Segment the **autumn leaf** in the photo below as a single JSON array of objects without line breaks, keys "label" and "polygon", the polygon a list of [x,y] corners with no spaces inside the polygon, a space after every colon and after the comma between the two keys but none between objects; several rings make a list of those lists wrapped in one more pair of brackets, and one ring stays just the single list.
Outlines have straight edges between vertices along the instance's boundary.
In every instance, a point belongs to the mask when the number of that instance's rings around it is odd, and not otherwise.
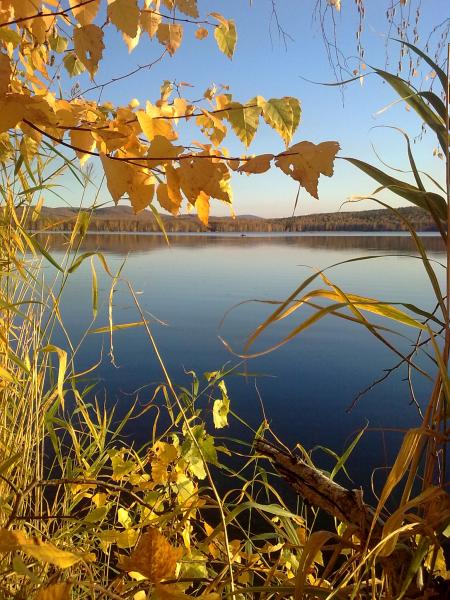
[{"label": "autumn leaf", "polygon": [[182,548],[175,548],[170,543],[157,529],[151,528],[144,533],[129,557],[121,557],[120,561],[118,565],[120,569],[129,572],[136,572],[140,573],[153,583],[158,583],[165,579],[170,579],[175,576],[176,566],[182,555]]},{"label": "autumn leaf", "polygon": [[36,597],[36,600],[71,600],[71,595],[72,583],[54,583],[50,585],[40,589]]},{"label": "autumn leaf", "polygon": [[200,40],[202,40],[208,37],[209,33],[207,29],[202,27],[201,27],[197,29],[195,33],[195,37]]},{"label": "autumn leaf", "polygon": [[199,18],[199,13],[197,5],[197,0],[176,0],[176,8],[185,14],[194,18]]},{"label": "autumn leaf", "polygon": [[201,191],[207,196],[231,203],[232,199],[230,183],[231,176],[227,167],[222,161],[215,161],[211,159],[193,157],[182,161],[178,170],[181,188],[188,201],[194,206]]},{"label": "autumn leaf", "polygon": [[129,199],[136,214],[141,211],[149,205],[153,199],[155,187],[155,177],[145,169],[140,169],[137,167],[131,167],[132,171],[132,175],[131,184],[128,190]]},{"label": "autumn leaf", "polygon": [[230,403],[225,383],[222,379],[218,385],[222,395],[222,398],[214,401],[213,408],[213,419],[215,428],[218,429],[228,426],[228,418]]},{"label": "autumn leaf", "polygon": [[81,4],[80,0],[69,0],[69,5],[72,9],[72,13],[75,18],[82,26],[89,25],[94,19],[99,9],[100,5],[100,0],[92,0],[91,2],[83,4],[82,6],[77,6]]},{"label": "autumn leaf", "polygon": [[262,115],[267,124],[275,130],[282,138],[286,144],[289,144],[299,124],[301,111],[299,101],[291,97],[284,97],[280,99],[273,98],[267,101],[260,97],[255,98],[262,109]]},{"label": "autumn leaf", "polygon": [[101,161],[105,172],[108,189],[116,205],[118,201],[131,187],[133,176],[133,168],[128,163],[110,158],[103,153],[100,153]]},{"label": "autumn leaf", "polygon": [[229,121],[234,132],[247,148],[252,141],[259,125],[259,119],[261,112],[261,107],[257,106],[245,106],[236,102],[232,102],[227,105],[227,110],[225,114],[226,119]]},{"label": "autumn leaf", "polygon": [[332,141],[323,142],[317,145],[307,141],[303,141],[288,148],[286,152],[279,155],[275,158],[275,164],[285,173],[297,181],[314,197],[318,200],[318,181],[320,174],[330,177],[333,175],[334,160],[336,155],[340,148],[339,143]]},{"label": "autumn leaf", "polygon": [[244,162],[237,170],[239,173],[259,174],[263,173],[270,169],[272,159],[274,158],[274,154],[262,154],[254,157]]},{"label": "autumn leaf", "polygon": [[9,58],[6,54],[0,53],[0,94],[2,96],[8,92],[10,83],[11,75],[11,63]]},{"label": "autumn leaf", "polygon": [[150,38],[153,38],[157,31],[162,19],[161,15],[152,11],[148,10],[149,11],[142,11],[140,19],[140,25],[143,31],[144,31],[148,34]]},{"label": "autumn leaf", "polygon": [[195,207],[197,211],[198,216],[201,222],[208,227],[210,206],[209,201],[209,196],[205,192],[201,191],[197,197],[195,201]]},{"label": "autumn leaf", "polygon": [[136,114],[140,126],[144,134],[145,134],[149,141],[153,140],[157,136],[162,136],[169,140],[173,140],[177,138],[177,135],[168,119],[161,118],[161,110],[147,101],[146,110],[144,111],[138,111]]},{"label": "autumn leaf", "polygon": [[168,472],[170,465],[176,461],[178,457],[178,450],[174,445],[166,443],[167,442],[158,441],[153,446],[150,453],[150,459],[152,479],[156,484],[166,484],[169,479],[169,474]]},{"label": "autumn leaf", "polygon": [[230,20],[222,20],[219,25],[215,28],[214,32],[214,36],[216,40],[217,44],[219,48],[227,57],[231,59],[235,51],[236,44],[237,40],[237,33],[234,21]]},{"label": "autumn leaf", "polygon": [[139,43],[142,30],[140,25],[139,24],[136,35],[133,37],[128,36],[126,33],[123,33],[122,36],[127,46],[128,50],[130,54]]},{"label": "autumn leaf", "polygon": [[24,95],[16,94],[10,94],[0,99],[0,133],[4,132],[14,127],[23,119],[26,109],[26,98]]},{"label": "autumn leaf", "polygon": [[[89,152],[93,150],[95,146],[95,142],[90,131],[74,129],[71,129],[70,134],[71,144],[76,148],[75,152],[80,161],[80,164],[83,165],[90,156]],[[83,152],[84,149],[87,152]]]},{"label": "autumn leaf", "polygon": [[148,157],[154,159],[150,162],[151,166],[156,166],[177,157],[183,152],[184,148],[181,146],[174,146],[165,136],[159,135],[155,135],[151,142],[147,155]]},{"label": "autumn leaf", "polygon": [[101,28],[93,24],[88,24],[74,29],[73,36],[74,48],[76,55],[89,72],[92,80],[98,68],[99,61],[101,60],[105,46],[103,42],[103,32]]},{"label": "autumn leaf", "polygon": [[109,18],[119,31],[126,34],[131,38],[135,37],[137,33],[140,16],[140,12],[138,7],[137,0],[115,0],[110,4],[108,5],[107,12]]},{"label": "autumn leaf", "polygon": [[49,563],[63,569],[67,568],[83,560],[96,560],[93,554],[75,554],[71,552],[60,549],[48,542],[44,542],[36,537],[28,538],[21,530],[12,530],[0,529],[0,553],[10,552],[19,550],[31,557],[42,562]]},{"label": "autumn leaf", "polygon": [[182,26],[178,24],[174,24],[160,23],[158,27],[157,33],[157,37],[160,43],[165,46],[170,54],[173,55],[179,47],[181,43],[183,35],[183,30]]}]

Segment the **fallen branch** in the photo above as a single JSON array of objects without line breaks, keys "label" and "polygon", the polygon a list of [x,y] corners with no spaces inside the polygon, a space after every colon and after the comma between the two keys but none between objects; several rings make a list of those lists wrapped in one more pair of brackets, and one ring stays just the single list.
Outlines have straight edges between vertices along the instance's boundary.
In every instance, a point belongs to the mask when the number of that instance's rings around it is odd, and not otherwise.
[{"label": "fallen branch", "polygon": [[[255,448],[258,453],[270,459],[279,473],[291,486],[296,492],[300,496],[313,506],[318,507],[337,519],[354,527],[358,536],[362,540],[367,540],[372,528],[373,520],[371,509],[363,502],[361,490],[348,490],[327,477],[320,471],[309,465],[300,458],[282,448],[277,447],[264,440],[255,440]],[[376,523],[372,531],[371,538],[375,540],[381,538],[381,524]]]}]

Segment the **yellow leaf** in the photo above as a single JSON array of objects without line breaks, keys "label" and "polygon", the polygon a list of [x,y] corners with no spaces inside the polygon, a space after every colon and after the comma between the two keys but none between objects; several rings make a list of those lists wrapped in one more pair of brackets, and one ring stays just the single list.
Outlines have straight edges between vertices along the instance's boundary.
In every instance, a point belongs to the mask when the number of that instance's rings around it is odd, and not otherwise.
[{"label": "yellow leaf", "polygon": [[14,127],[23,119],[26,109],[26,105],[24,101],[26,97],[19,94],[10,94],[0,99],[0,133],[4,132]]},{"label": "yellow leaf", "polygon": [[127,34],[130,38],[134,38],[137,34],[140,15],[140,12],[138,7],[137,0],[115,0],[107,7],[107,13],[110,20],[120,32]]},{"label": "yellow leaf", "polygon": [[207,29],[202,27],[200,28],[198,28],[195,33],[195,37],[200,40],[202,40],[208,37],[209,33]]},{"label": "yellow leaf", "polygon": [[43,11],[43,15],[31,21],[31,31],[33,36],[39,44],[44,44],[51,35],[52,31],[52,27],[55,21],[55,17],[53,16],[51,12],[44,8]]},{"label": "yellow leaf", "polygon": [[[187,109],[188,105],[186,100],[185,99],[176,97],[173,102],[173,104],[175,111],[175,115],[178,116],[185,116],[187,113]],[[178,119],[176,119],[176,124],[178,121]]]},{"label": "yellow leaf", "polygon": [[127,46],[128,50],[130,54],[138,44],[140,39],[141,31],[141,27],[139,24],[138,28],[137,33],[133,38],[124,33],[122,36]]},{"label": "yellow leaf", "polygon": [[199,12],[197,6],[197,0],[176,0],[176,8],[185,14],[192,17],[197,18],[199,17]]},{"label": "yellow leaf", "polygon": [[55,583],[48,586],[40,589],[36,597],[36,600],[71,600],[71,595],[72,583]]},{"label": "yellow leaf", "polygon": [[273,98],[267,101],[260,97],[256,97],[257,104],[262,107],[262,115],[267,124],[273,128],[282,138],[286,144],[289,144],[299,124],[301,111],[299,101],[291,97],[284,97],[279,99]]},{"label": "yellow leaf", "polygon": [[182,548],[174,548],[168,541],[157,529],[149,528],[142,536],[130,556],[121,558],[118,566],[123,570],[129,572],[139,572],[153,583],[158,583],[163,580],[173,578],[175,575],[177,561],[180,560],[182,553]]},{"label": "yellow leaf", "polygon": [[177,171],[180,178],[181,189],[188,200],[194,206],[201,191],[206,193],[206,195],[226,202],[231,203],[232,199],[230,184],[231,175],[227,167],[223,162],[216,159],[200,158],[195,157],[181,161],[180,167]]},{"label": "yellow leaf", "polygon": [[270,164],[275,155],[271,154],[262,154],[254,157],[243,163],[237,170],[238,172],[242,173],[242,172],[254,174],[258,174],[263,173],[270,169]]},{"label": "yellow leaf", "polygon": [[240,159],[231,159],[227,160],[227,162],[228,166],[234,171],[236,171],[239,169],[240,163],[241,162]]},{"label": "yellow leaf", "polygon": [[103,129],[92,130],[91,135],[97,143],[97,147],[100,152],[107,153],[122,147],[130,137],[130,134],[127,127],[125,127],[123,132],[121,126],[121,130]]},{"label": "yellow leaf", "polygon": [[173,140],[177,138],[177,135],[173,128],[169,119],[159,118],[162,116],[160,109],[149,102],[147,102],[146,109],[145,111],[137,111],[136,116],[143,132],[150,141],[154,139],[154,137],[159,135],[164,137],[169,140]]},{"label": "yellow leaf", "polygon": [[145,170],[142,170],[138,167],[132,167],[132,172],[133,174],[130,188],[128,190],[129,199],[136,214],[141,211],[148,206],[149,206],[153,198],[155,185],[155,179],[153,175]]},{"label": "yellow leaf", "polygon": [[196,117],[196,122],[200,127],[202,132],[210,139],[214,146],[218,146],[222,141],[226,135],[227,129],[220,119],[215,115],[215,114],[201,108],[203,114]]},{"label": "yellow leaf", "polygon": [[90,131],[74,129],[71,129],[70,134],[71,144],[76,148],[75,152],[80,161],[81,166],[86,162],[90,155],[89,153],[93,150],[95,146],[95,142]]},{"label": "yellow leaf", "polygon": [[164,183],[159,183],[157,190],[157,197],[158,201],[162,208],[166,210],[174,215],[178,215],[181,202],[181,195],[180,198],[180,203],[174,202],[169,193],[168,186]]},{"label": "yellow leaf", "polygon": [[336,155],[340,148],[339,144],[334,141],[323,142],[317,145],[307,141],[303,141],[288,148],[286,152],[279,155],[275,158],[276,165],[287,174],[297,181],[314,197],[318,200],[318,179],[321,174],[331,177],[333,173],[334,160]]},{"label": "yellow leaf", "polygon": [[157,441],[153,446],[150,453],[151,457],[150,464],[151,464],[152,480],[158,484],[166,484],[168,480],[168,472],[169,466],[177,460],[178,456],[178,451],[176,447],[170,444],[161,441]]},{"label": "yellow leaf", "polygon": [[157,31],[158,27],[161,22],[162,18],[160,14],[148,10],[141,12],[140,23],[142,29],[148,34],[150,38],[153,38]]},{"label": "yellow leaf", "polygon": [[21,531],[0,529],[0,553],[8,552],[20,550],[29,556],[43,562],[52,564],[63,569],[67,568],[77,563],[82,560],[95,560],[94,555],[90,554],[81,555],[59,549],[51,543],[45,542],[37,538],[29,538]]},{"label": "yellow leaf", "polygon": [[209,196],[201,190],[195,202],[195,207],[197,211],[198,216],[201,222],[206,226],[208,226],[209,214],[210,205],[209,202]]},{"label": "yellow leaf", "polygon": [[98,64],[102,57],[105,46],[103,42],[103,32],[101,28],[94,24],[89,24],[74,29],[73,33],[74,49],[78,58],[86,68],[90,74],[92,80],[98,68]]},{"label": "yellow leaf", "polygon": [[139,531],[135,529],[128,529],[117,533],[116,537],[115,542],[119,548],[126,549],[130,548],[135,546],[139,535]]},{"label": "yellow leaf", "polygon": [[261,107],[257,106],[244,106],[241,104],[236,102],[232,102],[227,105],[227,109],[225,116],[230,123],[234,132],[244,144],[247,148],[249,146],[257,130],[259,123],[259,119],[261,112]]},{"label": "yellow leaf", "polygon": [[81,4],[80,0],[69,0],[69,4],[72,9],[72,13],[76,20],[83,26],[90,24],[94,19],[99,9],[100,5],[100,0],[94,0],[91,2],[77,7],[77,5]]},{"label": "yellow leaf", "polygon": [[118,520],[121,525],[126,529],[128,529],[132,527],[133,523],[128,511],[122,507],[119,507],[117,515]]},{"label": "yellow leaf", "polygon": [[6,54],[0,53],[0,95],[4,96],[3,95],[7,93],[9,88],[11,76],[11,65],[9,57]]},{"label": "yellow leaf", "polygon": [[171,160],[181,154],[183,150],[183,146],[175,146],[165,137],[160,135],[156,135],[151,142],[149,150],[147,154],[148,157],[154,159],[150,162],[152,167]]},{"label": "yellow leaf", "polygon": [[101,161],[105,172],[108,189],[116,205],[118,201],[131,187],[133,176],[133,168],[128,163],[110,158],[103,153],[100,153]]},{"label": "yellow leaf", "polygon": [[230,20],[223,20],[227,23],[221,22],[219,26],[215,27],[214,34],[217,44],[221,52],[223,52],[228,58],[232,58],[235,50],[237,39],[237,34],[235,25],[234,21]]},{"label": "yellow leaf", "polygon": [[169,53],[173,55],[179,47],[181,43],[183,35],[183,30],[182,26],[178,24],[174,24],[160,23],[158,27],[157,33],[157,37],[159,41],[162,45],[165,45]]}]

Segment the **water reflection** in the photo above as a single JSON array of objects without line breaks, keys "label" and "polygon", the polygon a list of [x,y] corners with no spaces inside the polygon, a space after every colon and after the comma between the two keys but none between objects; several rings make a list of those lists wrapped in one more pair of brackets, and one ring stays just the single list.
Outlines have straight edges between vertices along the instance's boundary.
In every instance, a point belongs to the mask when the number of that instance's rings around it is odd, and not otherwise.
[{"label": "water reflection", "polygon": [[[236,234],[171,234],[169,238],[171,244],[180,247],[214,247],[221,246],[243,248],[267,245],[300,248],[317,248],[336,251],[343,250],[366,250],[388,252],[409,252],[415,250],[414,243],[409,236],[400,234],[366,235],[347,235],[335,234],[269,235],[247,234],[243,236]],[[127,233],[107,234],[89,233],[85,238],[82,245],[83,251],[96,251],[126,254],[136,252],[144,252],[163,248],[167,245],[163,236],[156,234],[137,234]],[[66,247],[70,238],[69,234],[52,233],[38,235],[40,242],[48,243],[49,247],[57,250]],[[426,249],[433,252],[445,252],[442,240],[438,235],[426,235],[421,238]]]}]

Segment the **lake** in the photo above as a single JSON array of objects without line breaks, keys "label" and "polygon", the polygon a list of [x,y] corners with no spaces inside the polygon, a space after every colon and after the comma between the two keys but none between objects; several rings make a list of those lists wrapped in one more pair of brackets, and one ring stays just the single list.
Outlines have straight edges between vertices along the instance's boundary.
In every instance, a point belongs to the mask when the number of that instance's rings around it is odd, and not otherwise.
[{"label": "lake", "polygon": [[[374,235],[325,234],[295,235],[171,235],[169,247],[162,236],[131,234],[88,234],[81,251],[101,250],[113,272],[125,261],[121,277],[131,283],[147,317],[173,382],[187,384],[190,370],[199,374],[242,362],[236,374],[226,379],[233,411],[256,428],[263,418],[262,405],[273,430],[289,447],[298,443],[309,449],[321,444],[341,453],[358,430],[369,424],[349,466],[356,485],[366,482],[373,469],[390,463],[400,436],[394,431],[418,423],[418,409],[411,401],[405,365],[362,397],[351,411],[347,410],[358,393],[398,362],[398,358],[361,326],[329,315],[276,351],[244,362],[226,348],[217,335],[222,336],[236,352],[241,352],[247,336],[274,308],[273,304],[254,302],[237,305],[245,300],[282,301],[314,270],[357,257],[379,256],[370,260],[341,265],[327,272],[327,276],[343,290],[392,302],[409,302],[430,310],[434,305],[432,289],[409,238],[402,234]],[[116,367],[109,361],[109,335],[89,335],[77,353],[77,369],[87,369],[103,356],[101,364],[95,373],[97,396],[117,405],[118,412],[124,414],[138,393],[140,403],[150,402],[155,386],[164,379],[143,328],[132,328],[114,333]],[[89,328],[107,325],[107,311],[110,280],[96,258],[96,267],[100,289],[100,306],[96,323],[92,324],[90,263],[88,259],[71,277],[63,297],[62,316],[73,343],[77,344]],[[261,351],[276,344],[312,311],[308,308],[274,325],[257,342],[251,351]],[[120,282],[114,295],[114,323],[137,322],[141,319],[125,282]],[[385,336],[406,353],[418,331],[414,329],[393,324],[394,330],[410,339],[389,332]],[[150,439],[152,424],[149,415],[126,432],[138,445]],[[412,376],[418,404],[425,405],[431,384],[424,376],[414,372]],[[446,262],[441,239],[429,234],[422,238],[433,260]],[[65,236],[50,235],[50,248],[57,262],[64,259]],[[220,435],[243,435],[250,439],[250,433],[235,423],[229,430],[220,430]],[[423,357],[419,361],[424,368],[432,368],[431,361]],[[437,276],[443,281],[444,269],[435,265]],[[315,451],[319,463],[326,462],[324,453]],[[50,266],[47,270],[49,281],[55,273]],[[380,323],[380,318],[370,315],[371,322]],[[322,288],[326,285],[317,279],[315,286]],[[234,307],[220,327],[224,315]]]}]

